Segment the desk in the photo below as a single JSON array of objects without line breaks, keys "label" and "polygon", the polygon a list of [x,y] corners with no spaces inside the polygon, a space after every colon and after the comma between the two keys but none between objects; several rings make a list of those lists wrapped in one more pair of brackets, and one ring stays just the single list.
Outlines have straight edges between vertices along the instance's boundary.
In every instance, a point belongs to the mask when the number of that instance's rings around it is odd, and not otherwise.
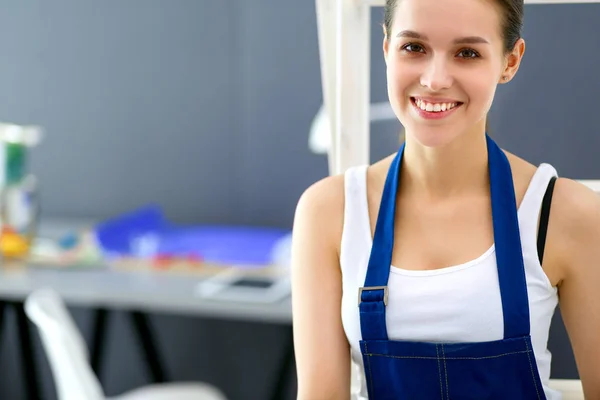
[{"label": "desk", "polygon": [[290,299],[274,304],[253,304],[206,300],[194,295],[195,286],[201,278],[148,273],[122,272],[106,269],[80,269],[60,270],[31,267],[21,268],[0,269],[0,299],[22,301],[33,290],[49,286],[56,290],[66,302],[72,305],[96,308],[100,307],[105,308],[140,311],[149,313],[156,312],[181,314],[202,317],[212,317],[283,324],[292,324]]},{"label": "desk", "polygon": [[[23,301],[33,290],[45,287],[51,287],[58,292],[67,304],[95,309],[94,330],[91,352],[92,367],[98,372],[104,340],[105,327],[108,310],[115,309],[128,311],[143,347],[146,358],[155,382],[167,381],[145,314],[153,312],[278,324],[289,332],[285,356],[280,367],[280,375],[273,392],[273,399],[281,399],[286,380],[294,361],[291,327],[292,320],[290,299],[275,304],[253,304],[205,300],[194,295],[194,290],[201,277],[171,276],[165,273],[155,273],[125,272],[101,268],[96,269],[84,267],[65,270],[33,266],[27,268],[17,266],[0,268],[0,323],[4,305],[14,305],[17,311],[19,335],[29,398],[38,400],[36,369],[34,364],[29,326],[23,310]],[[47,236],[54,236],[50,234],[81,226],[81,222],[51,221],[42,225],[40,232]]]}]

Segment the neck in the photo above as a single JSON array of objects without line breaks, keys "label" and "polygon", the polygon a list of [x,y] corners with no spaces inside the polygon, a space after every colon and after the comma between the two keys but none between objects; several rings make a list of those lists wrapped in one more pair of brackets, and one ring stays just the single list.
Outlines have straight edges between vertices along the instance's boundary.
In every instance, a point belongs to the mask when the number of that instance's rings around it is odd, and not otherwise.
[{"label": "neck", "polygon": [[489,192],[488,156],[485,134],[478,129],[463,135],[445,146],[437,148],[428,148],[421,145],[408,135],[407,136],[401,172],[401,178],[404,193],[423,199],[438,201],[451,196]]}]

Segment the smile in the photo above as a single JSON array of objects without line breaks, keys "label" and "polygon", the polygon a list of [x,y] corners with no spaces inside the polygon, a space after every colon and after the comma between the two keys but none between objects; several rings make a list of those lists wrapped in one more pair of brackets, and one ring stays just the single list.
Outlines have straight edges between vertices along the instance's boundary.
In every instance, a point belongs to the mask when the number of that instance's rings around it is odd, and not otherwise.
[{"label": "smile", "polygon": [[449,101],[443,102],[429,102],[419,98],[411,97],[411,103],[419,115],[424,118],[429,119],[439,119],[447,117],[460,107],[464,103],[460,102],[453,102]]}]

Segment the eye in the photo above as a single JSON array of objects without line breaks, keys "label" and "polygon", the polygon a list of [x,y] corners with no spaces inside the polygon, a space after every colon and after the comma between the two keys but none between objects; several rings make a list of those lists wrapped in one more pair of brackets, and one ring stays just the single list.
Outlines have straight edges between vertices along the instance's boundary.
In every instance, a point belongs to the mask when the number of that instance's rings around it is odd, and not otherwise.
[{"label": "eye", "polygon": [[470,59],[479,58],[480,56],[478,52],[472,49],[463,49],[458,53],[460,58]]},{"label": "eye", "polygon": [[401,45],[401,50],[405,51],[409,53],[422,53],[424,52],[424,48],[419,44],[415,43],[408,43],[402,46]]}]

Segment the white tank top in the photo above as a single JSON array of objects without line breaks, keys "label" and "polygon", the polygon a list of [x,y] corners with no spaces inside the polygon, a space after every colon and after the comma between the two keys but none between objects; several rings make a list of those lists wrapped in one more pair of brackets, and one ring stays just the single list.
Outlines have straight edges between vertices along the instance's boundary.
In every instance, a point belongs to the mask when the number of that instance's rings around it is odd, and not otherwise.
[{"label": "white tank top", "polygon": [[[434,270],[421,271],[405,270],[392,266],[388,284],[390,288],[386,311],[387,331],[390,340],[437,342],[483,342],[503,339],[503,319],[494,244],[486,252],[476,259],[463,264]],[[353,399],[368,399],[362,356],[359,345],[361,337],[358,303],[358,288],[364,284],[372,243],[367,200],[366,174],[367,166],[351,167],[345,174],[345,211],[340,260],[343,279],[342,318],[343,326],[351,347],[353,365]],[[547,387],[550,375],[551,355],[547,348],[550,323],[558,302],[557,289],[552,286],[540,264],[537,249],[538,218],[543,198],[551,178],[557,175],[556,171],[550,164],[541,164],[534,175],[518,210],[518,215],[530,310],[530,321],[532,342],[539,373],[548,400],[561,399],[561,394]]]}]

